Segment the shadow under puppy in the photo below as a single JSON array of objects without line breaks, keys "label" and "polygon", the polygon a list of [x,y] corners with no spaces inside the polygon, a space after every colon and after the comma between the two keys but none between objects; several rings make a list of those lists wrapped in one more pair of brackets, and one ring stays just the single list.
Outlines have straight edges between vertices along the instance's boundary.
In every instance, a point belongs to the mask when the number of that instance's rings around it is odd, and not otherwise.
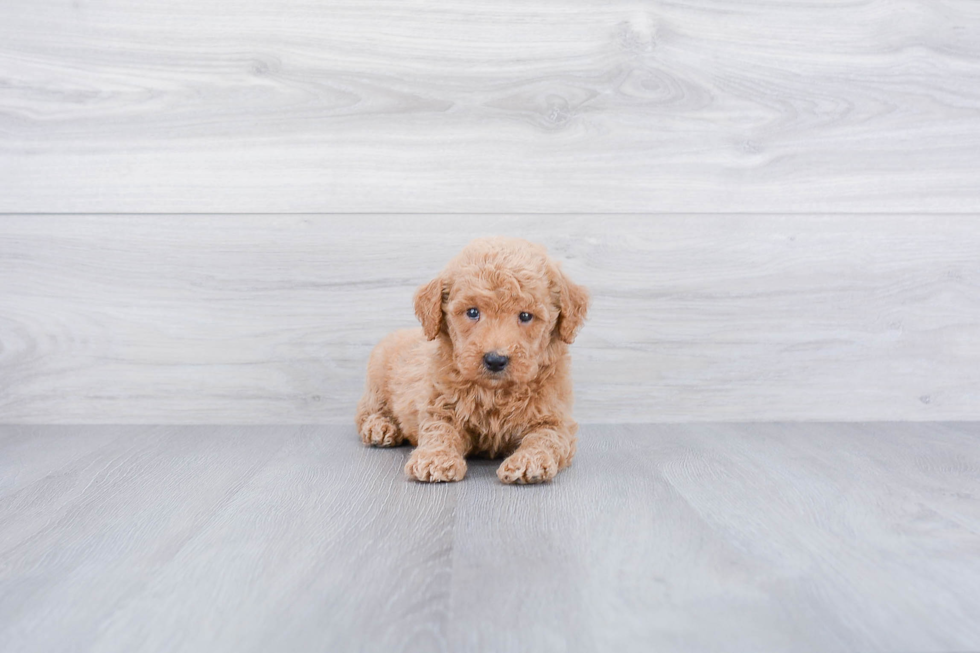
[{"label": "shadow under puppy", "polygon": [[434,482],[462,480],[466,472],[466,455],[507,456],[496,472],[504,483],[535,483],[549,480],[570,463],[575,452],[577,425],[571,416],[572,386],[568,349],[586,317],[589,299],[588,290],[571,282],[542,246],[521,239],[497,237],[474,240],[433,280],[416,291],[414,308],[423,328],[395,331],[374,348],[368,364],[366,391],[357,409],[356,423],[364,444],[388,447],[408,442],[416,446],[406,466],[406,473],[416,480]]}]

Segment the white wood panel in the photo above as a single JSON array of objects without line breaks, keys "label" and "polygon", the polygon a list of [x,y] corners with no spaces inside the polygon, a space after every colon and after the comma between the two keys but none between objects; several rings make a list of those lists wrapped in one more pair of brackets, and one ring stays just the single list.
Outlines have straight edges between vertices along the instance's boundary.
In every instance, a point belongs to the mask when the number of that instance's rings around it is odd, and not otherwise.
[{"label": "white wood panel", "polygon": [[509,0],[487,4],[456,0],[299,0],[294,2],[191,0],[7,0],[0,7],[0,212],[455,212],[980,211],[980,4],[969,0],[692,1]]},{"label": "white wood panel", "polygon": [[[352,426],[332,427],[0,427],[0,461],[15,447],[51,462],[48,473],[0,498],[0,649],[7,653],[72,650],[81,652],[418,651],[569,652],[730,651],[975,651],[980,642],[980,424],[719,424],[585,426],[575,463],[547,486],[501,486],[494,473],[497,461],[473,460],[463,483],[436,486],[408,482],[401,471],[409,449],[382,450],[363,448]],[[119,440],[67,465],[45,452],[108,439]]]},{"label": "white wood panel", "polygon": [[595,295],[591,318],[573,348],[578,418],[586,422],[819,419],[866,420],[980,419],[980,222],[976,216],[380,216],[21,216],[0,218],[0,423],[348,423],[361,390],[368,352],[387,331],[416,324],[410,301],[415,288],[430,279],[458,249],[476,235],[499,233],[523,236],[547,244],[573,277]]}]

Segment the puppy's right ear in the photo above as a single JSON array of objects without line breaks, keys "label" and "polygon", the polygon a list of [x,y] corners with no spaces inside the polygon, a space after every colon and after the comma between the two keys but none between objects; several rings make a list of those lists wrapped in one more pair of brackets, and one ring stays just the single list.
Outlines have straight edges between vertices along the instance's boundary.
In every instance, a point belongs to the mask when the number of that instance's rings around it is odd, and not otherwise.
[{"label": "puppy's right ear", "polygon": [[414,300],[415,312],[422,325],[425,336],[429,340],[435,339],[443,328],[443,312],[442,308],[443,290],[443,280],[438,277],[417,289]]}]

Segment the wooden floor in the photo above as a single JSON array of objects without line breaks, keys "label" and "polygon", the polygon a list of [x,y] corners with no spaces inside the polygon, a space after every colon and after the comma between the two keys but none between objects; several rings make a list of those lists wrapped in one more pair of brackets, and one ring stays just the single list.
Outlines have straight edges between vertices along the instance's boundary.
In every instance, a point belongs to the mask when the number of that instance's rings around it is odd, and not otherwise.
[{"label": "wooden floor", "polygon": [[468,477],[460,484],[430,486],[408,482],[400,472],[409,449],[364,449],[350,427],[298,426],[0,426],[0,650],[5,651],[470,651],[944,651],[980,649],[980,423],[710,424],[592,426],[583,429],[576,463],[548,486],[510,487],[497,483],[494,461],[472,461]]}]

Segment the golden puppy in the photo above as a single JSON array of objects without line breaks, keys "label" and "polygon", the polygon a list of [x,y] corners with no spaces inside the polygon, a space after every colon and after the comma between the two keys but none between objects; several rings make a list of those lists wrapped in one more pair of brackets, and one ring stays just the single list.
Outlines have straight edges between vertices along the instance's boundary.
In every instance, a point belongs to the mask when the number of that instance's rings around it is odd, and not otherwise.
[{"label": "golden puppy", "polygon": [[550,480],[573,459],[578,424],[571,418],[572,394],[568,350],[587,314],[589,296],[586,289],[571,282],[541,246],[516,238],[476,239],[461,251],[435,279],[417,290],[414,310],[423,328],[393,332],[374,348],[368,364],[366,391],[357,409],[356,423],[364,444],[388,447],[408,442],[416,446],[404,470],[418,481],[459,481],[466,475],[466,455],[507,456],[496,472],[504,483],[536,483]]}]

